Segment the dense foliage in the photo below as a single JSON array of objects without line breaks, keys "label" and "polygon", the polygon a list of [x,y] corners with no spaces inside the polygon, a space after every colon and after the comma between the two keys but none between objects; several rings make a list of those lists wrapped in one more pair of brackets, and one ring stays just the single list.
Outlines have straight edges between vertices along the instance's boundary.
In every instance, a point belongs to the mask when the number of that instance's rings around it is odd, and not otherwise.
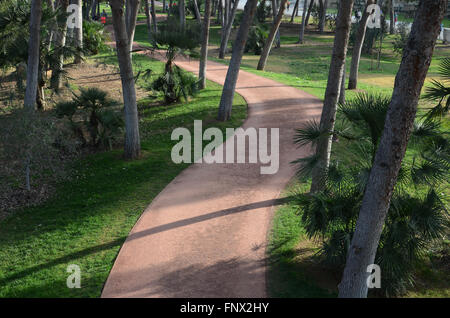
[{"label": "dense foliage", "polygon": [[[448,134],[442,133],[440,120],[427,116],[416,118],[413,132],[394,192],[385,225],[381,237],[375,263],[381,266],[382,289],[385,295],[395,295],[403,293],[414,281],[414,268],[427,255],[427,251],[437,242],[441,241],[448,232],[449,222],[446,200],[440,188],[448,179],[450,167],[450,140]],[[327,184],[325,190],[317,193],[299,194],[297,199],[302,221],[309,236],[320,238],[323,244],[319,253],[324,263],[342,269],[345,264],[347,253],[354,231],[371,167],[383,129],[386,112],[390,102],[388,97],[362,94],[339,107],[337,124],[333,136],[334,140],[330,166],[322,175]],[[298,130],[295,141],[299,145],[314,144],[322,134],[317,123],[313,122]],[[299,174],[304,177],[308,175],[315,163],[315,156],[296,160],[299,165]]]}]

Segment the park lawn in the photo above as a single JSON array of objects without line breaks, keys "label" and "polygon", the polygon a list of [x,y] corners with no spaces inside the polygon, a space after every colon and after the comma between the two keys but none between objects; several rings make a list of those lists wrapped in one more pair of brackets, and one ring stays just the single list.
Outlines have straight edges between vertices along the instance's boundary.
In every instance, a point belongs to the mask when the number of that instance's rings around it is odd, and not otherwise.
[{"label": "park lawn", "polygon": [[[174,164],[170,156],[172,146],[177,142],[170,139],[172,130],[177,127],[186,127],[192,130],[194,119],[202,119],[204,128],[212,126],[222,128],[240,126],[246,117],[246,103],[239,94],[234,99],[232,120],[222,124],[215,119],[222,89],[220,85],[207,81],[207,87],[188,102],[165,106],[150,97],[139,101],[141,135],[142,139],[142,156],[139,160],[131,161],[122,160],[122,148],[89,155],[75,162],[72,179],[58,185],[57,193],[44,204],[18,211],[0,223],[0,297],[99,297],[118,252],[127,235],[145,208],[160,191],[189,164]],[[163,63],[138,55],[134,55],[135,72],[150,68],[157,74],[163,70]],[[79,265],[81,269],[81,289],[70,289],[66,287],[66,280],[69,274],[66,270],[69,264]],[[100,62],[116,64],[116,57],[108,53],[90,58],[90,62]],[[145,85],[145,78],[139,78],[138,84]]]}]

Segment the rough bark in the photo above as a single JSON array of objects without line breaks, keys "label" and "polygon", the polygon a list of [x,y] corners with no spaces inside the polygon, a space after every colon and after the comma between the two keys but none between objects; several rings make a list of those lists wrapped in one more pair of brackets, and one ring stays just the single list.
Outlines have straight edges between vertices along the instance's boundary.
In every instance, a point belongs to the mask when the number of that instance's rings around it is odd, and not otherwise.
[{"label": "rough bark", "polygon": [[341,82],[341,86],[339,94],[339,103],[344,104],[346,99],[345,96],[345,87],[346,71],[345,60],[344,63],[342,77]]},{"label": "rough bark", "polygon": [[206,86],[206,68],[208,51],[209,31],[210,27],[211,7],[211,0],[205,0],[205,8],[203,25],[202,30],[202,39],[201,52],[199,68],[199,89],[204,89]]},{"label": "rough bark", "polygon": [[78,5],[78,9],[79,8],[77,13],[79,18],[80,23],[80,27],[75,27],[74,29],[75,41],[75,45],[79,52],[79,53],[75,58],[74,63],[79,65],[82,61],[82,55],[81,51],[83,47],[83,34],[82,23],[83,19],[82,10],[82,1],[80,0],[75,0],[74,3]]},{"label": "rough bark", "polygon": [[348,85],[348,89],[356,89],[357,85],[358,77],[358,73],[361,54],[365,36],[367,28],[368,19],[372,12],[367,12],[367,7],[375,2],[375,0],[367,0],[367,4],[365,8],[360,21],[359,20],[358,29],[355,38],[352,54],[352,58],[350,71]]},{"label": "rough bark", "polygon": [[26,89],[24,103],[25,108],[35,109],[36,97],[38,82],[38,78],[40,38],[40,26],[42,14],[42,0],[33,0],[31,4],[31,14],[29,30],[30,30],[30,36],[28,50],[27,77],[26,75]]},{"label": "rough bark", "polygon": [[339,297],[367,297],[367,280],[369,273],[366,272],[367,266],[374,263],[380,237],[394,188],[412,129],[420,94],[431,60],[436,40],[440,30],[440,25],[447,7],[447,0],[421,0],[417,9],[415,18],[395,81],[393,94],[387,113],[384,128],[375,157],[366,188],[347,259],[342,280],[339,286]]},{"label": "rough bark", "polygon": [[[298,43],[302,44],[304,40],[304,34],[307,26],[306,21],[306,16],[307,6],[308,0],[304,0],[304,5],[302,15],[302,23],[300,27],[300,30]],[[310,0],[312,4],[312,2],[315,0]]]},{"label": "rough bark", "polygon": [[[50,81],[50,86],[52,89],[59,90],[61,86],[61,74],[63,70],[64,57],[61,51],[59,55],[57,61],[52,68],[52,73]],[[55,41],[54,43],[56,48],[63,48],[66,42],[67,26],[67,20],[65,19],[58,24],[57,29],[55,33]],[[66,12],[67,8],[69,4],[69,0],[60,0],[58,4],[61,11]]]},{"label": "rough bark", "polygon": [[320,131],[329,133],[319,138],[316,148],[316,152],[317,162],[312,171],[312,177],[311,192],[316,192],[324,189],[324,171],[328,169],[330,158],[332,142],[332,134],[335,122],[337,104],[341,86],[342,76],[346,55],[350,32],[352,11],[354,0],[340,1],[333,50],[329,72],[322,113],[320,123]]},{"label": "rough bark", "polygon": [[271,49],[277,32],[281,23],[286,6],[288,0],[282,0],[281,5],[273,25],[271,29],[267,40],[266,41],[257,66],[257,70],[264,70]]},{"label": "rough bark", "polygon": [[243,17],[237,35],[236,40],[233,46],[233,50],[226,77],[219,106],[218,116],[218,120],[223,121],[229,120],[231,117],[231,113],[236,84],[238,76],[246,41],[248,37],[249,29],[252,23],[256,11],[258,0],[248,0],[245,5]]},{"label": "rough bark", "polygon": [[112,12],[113,25],[115,34],[116,48],[121,78],[124,104],[125,124],[125,132],[124,155],[125,159],[134,159],[140,157],[140,147],[139,124],[137,107],[135,86],[132,65],[129,52],[129,42],[127,34],[123,7],[124,3],[123,0],[109,0]]},{"label": "rough bark", "polygon": [[225,29],[222,29],[222,37],[220,46],[219,51],[219,57],[220,59],[224,59],[227,52],[228,44],[233,24],[236,14],[239,1],[240,0],[235,0],[233,4],[233,6],[229,15],[228,16],[228,20]]}]

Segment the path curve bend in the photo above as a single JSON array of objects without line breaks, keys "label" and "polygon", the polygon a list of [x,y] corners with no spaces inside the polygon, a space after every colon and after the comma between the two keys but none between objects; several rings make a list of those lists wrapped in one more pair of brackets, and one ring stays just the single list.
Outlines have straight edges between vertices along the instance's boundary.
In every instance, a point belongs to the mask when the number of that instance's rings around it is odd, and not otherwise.
[{"label": "path curve bend", "polygon": [[[309,148],[298,149],[293,144],[294,130],[309,120],[320,118],[322,104],[319,99],[298,89],[240,70],[236,91],[244,97],[248,104],[248,117],[241,128],[279,128],[280,163],[278,173],[271,175],[260,174],[260,164],[215,164],[195,163],[184,170],[156,197],[143,213],[121,248],[102,292],[103,297],[266,297],[266,246],[273,213],[273,203],[296,172],[290,161],[309,154]],[[207,79],[223,85],[227,70],[227,65],[207,61]],[[184,69],[198,74],[198,61],[183,60],[176,63]],[[156,52],[154,57],[161,60],[162,56]]]}]

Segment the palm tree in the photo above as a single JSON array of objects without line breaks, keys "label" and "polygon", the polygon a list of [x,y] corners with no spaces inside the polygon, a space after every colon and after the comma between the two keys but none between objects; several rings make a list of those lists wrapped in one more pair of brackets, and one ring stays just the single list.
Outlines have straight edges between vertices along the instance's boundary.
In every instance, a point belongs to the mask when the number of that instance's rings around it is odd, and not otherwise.
[{"label": "palm tree", "polygon": [[[374,263],[377,249],[388,210],[390,205],[394,187],[398,179],[402,162],[411,133],[417,108],[418,100],[429,66],[436,41],[448,2],[447,0],[421,0],[419,4],[409,38],[395,82],[392,98],[387,113],[384,127],[369,176],[354,233],[349,250],[348,256],[342,280],[339,286],[339,297],[367,297],[368,287],[366,283],[368,277],[367,266]],[[417,52],[422,52],[418,56]]]},{"label": "palm tree", "polygon": [[[381,288],[385,295],[396,295],[403,292],[411,283],[414,266],[426,249],[441,239],[448,229],[448,220],[445,202],[438,191],[440,184],[448,180],[450,164],[450,140],[448,134],[442,134],[439,120],[427,121],[417,115],[408,147],[409,157],[402,164],[399,183],[394,189],[388,218],[380,239],[381,245],[377,248],[375,263],[381,266],[382,278]],[[390,100],[387,96],[360,94],[354,99],[339,105],[335,132],[336,140],[333,150],[330,166],[325,175],[325,186],[322,191],[311,194],[304,194],[297,196],[297,202],[302,213],[302,221],[309,236],[316,237],[322,241],[320,254],[324,263],[342,270],[345,264],[351,239],[353,235],[364,193],[380,142]],[[321,133],[317,123],[312,122],[297,131],[295,142],[300,146],[316,142]],[[303,158],[295,161],[300,164],[299,171],[300,176],[307,176],[312,158]]]}]

